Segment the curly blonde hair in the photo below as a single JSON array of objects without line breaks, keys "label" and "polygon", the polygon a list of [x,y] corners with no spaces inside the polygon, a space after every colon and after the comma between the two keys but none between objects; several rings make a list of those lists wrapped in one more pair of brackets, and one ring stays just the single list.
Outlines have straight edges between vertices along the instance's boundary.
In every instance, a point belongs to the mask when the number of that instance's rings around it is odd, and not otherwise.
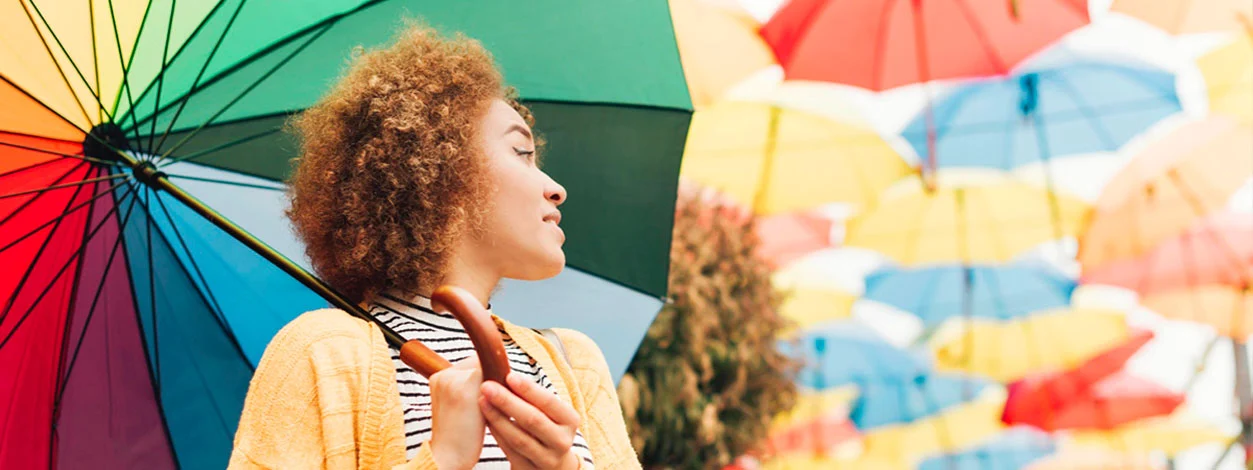
[{"label": "curly blonde hair", "polygon": [[289,216],[317,274],[354,302],[363,302],[388,289],[416,290],[440,281],[448,263],[450,251],[460,236],[477,231],[486,212],[489,187],[484,177],[484,159],[476,141],[477,125],[494,99],[505,99],[530,123],[534,122],[529,111],[517,102],[514,92],[505,86],[490,54],[479,43],[459,35],[448,39],[429,27],[413,23],[387,48],[367,52],[357,49],[348,72],[322,99],[289,123],[301,144],[289,186]]}]

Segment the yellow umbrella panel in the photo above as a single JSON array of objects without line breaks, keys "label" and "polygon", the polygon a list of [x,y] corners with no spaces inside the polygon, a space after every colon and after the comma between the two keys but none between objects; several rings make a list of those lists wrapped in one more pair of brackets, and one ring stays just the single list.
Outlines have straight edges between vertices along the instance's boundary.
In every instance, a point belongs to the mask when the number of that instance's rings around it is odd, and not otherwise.
[{"label": "yellow umbrella panel", "polygon": [[1245,28],[1247,19],[1253,15],[1253,3],[1246,0],[1115,0],[1111,7],[1112,11],[1124,13],[1175,34],[1236,30]]},{"label": "yellow umbrella panel", "polygon": [[1033,373],[1073,368],[1099,354],[1127,341],[1130,333],[1124,315],[1117,311],[1086,309],[1071,309],[1042,312],[1009,322],[998,322],[989,320],[952,318],[929,341],[936,358],[936,369],[942,371],[961,371],[990,377],[1005,383],[1014,381]]},{"label": "yellow umbrella panel", "polygon": [[1187,414],[1180,412],[1169,416],[1145,419],[1127,424],[1112,430],[1096,430],[1075,432],[1070,437],[1070,441],[1075,445],[1135,455],[1142,455],[1157,452],[1162,452],[1171,456],[1199,445],[1215,443],[1227,443],[1233,436],[1213,424]]},{"label": "yellow umbrella panel", "polygon": [[711,0],[670,0],[670,9],[675,32],[675,37],[693,105],[698,111],[716,102],[727,90],[752,74],[773,65],[775,61],[773,54],[762,38],[756,32],[760,25],[742,9],[730,2],[715,2]]},{"label": "yellow umbrella panel", "polygon": [[1009,261],[1021,253],[1042,243],[1077,234],[1079,224],[1089,210],[1088,205],[1076,198],[1050,192],[1044,188],[1002,177],[996,181],[977,184],[945,184],[943,178],[934,190],[928,190],[919,181],[907,181],[883,197],[875,208],[851,221],[845,245],[874,249],[906,265],[941,263],[993,263]]},{"label": "yellow umbrella panel", "polygon": [[1214,327],[1218,334],[1242,342],[1253,333],[1253,291],[1247,286],[1239,287],[1215,284],[1206,284],[1175,289],[1148,295],[1141,301],[1145,306],[1166,317],[1201,323]]},{"label": "yellow umbrella panel", "polygon": [[883,189],[911,171],[909,166],[876,132],[866,127],[833,121],[816,115],[759,103],[739,102],[723,102],[693,114],[680,175],[723,191],[761,215],[807,209],[833,202],[850,203],[861,206],[871,204]]},{"label": "yellow umbrella panel", "polygon": [[1253,123],[1253,35],[1243,34],[1231,43],[1200,58],[1197,63],[1208,87],[1210,112],[1234,117],[1247,124]]}]

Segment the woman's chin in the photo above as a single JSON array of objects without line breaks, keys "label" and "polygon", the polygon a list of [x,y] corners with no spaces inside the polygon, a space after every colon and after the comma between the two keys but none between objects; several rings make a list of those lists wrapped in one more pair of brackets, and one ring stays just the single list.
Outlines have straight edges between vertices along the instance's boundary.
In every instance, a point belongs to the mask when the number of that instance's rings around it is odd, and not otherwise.
[{"label": "woman's chin", "polygon": [[551,278],[556,276],[561,273],[565,266],[565,255],[559,248],[555,254],[550,254],[527,264],[527,269],[515,273],[507,277],[514,279],[526,281],[537,281]]}]

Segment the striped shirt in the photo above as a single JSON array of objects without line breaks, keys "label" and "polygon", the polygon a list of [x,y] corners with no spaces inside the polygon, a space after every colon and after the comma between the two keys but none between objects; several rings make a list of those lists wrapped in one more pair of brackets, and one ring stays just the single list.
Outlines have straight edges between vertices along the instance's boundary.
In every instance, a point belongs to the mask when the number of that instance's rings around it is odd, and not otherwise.
[{"label": "striped shirt", "polygon": [[[384,294],[371,306],[371,313],[407,340],[419,340],[453,364],[476,353],[464,327],[450,314],[438,313],[431,309],[429,299],[417,296],[405,301],[401,296]],[[427,380],[400,360],[398,348],[391,347],[391,356],[397,372],[397,380],[403,412],[407,458],[412,459],[421,445],[431,438],[431,399]],[[555,393],[554,387],[538,363],[516,344],[502,328],[501,334],[512,371],[523,375]],[[511,466],[488,428],[484,441],[484,448],[475,469],[507,469]],[[582,433],[576,433],[572,450],[583,459],[583,468],[594,468],[591,454]]]}]

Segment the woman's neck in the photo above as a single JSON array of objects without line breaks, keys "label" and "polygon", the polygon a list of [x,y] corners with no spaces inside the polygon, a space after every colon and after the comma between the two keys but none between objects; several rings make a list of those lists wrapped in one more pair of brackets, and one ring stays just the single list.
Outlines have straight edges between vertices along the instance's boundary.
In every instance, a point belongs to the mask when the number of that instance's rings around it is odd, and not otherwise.
[{"label": "woman's neck", "polygon": [[446,273],[440,284],[423,289],[420,294],[429,298],[434,290],[441,285],[453,285],[465,289],[485,306],[489,305],[491,295],[501,278],[494,270],[488,269],[484,263],[479,263],[466,257],[454,255],[451,259]]}]

